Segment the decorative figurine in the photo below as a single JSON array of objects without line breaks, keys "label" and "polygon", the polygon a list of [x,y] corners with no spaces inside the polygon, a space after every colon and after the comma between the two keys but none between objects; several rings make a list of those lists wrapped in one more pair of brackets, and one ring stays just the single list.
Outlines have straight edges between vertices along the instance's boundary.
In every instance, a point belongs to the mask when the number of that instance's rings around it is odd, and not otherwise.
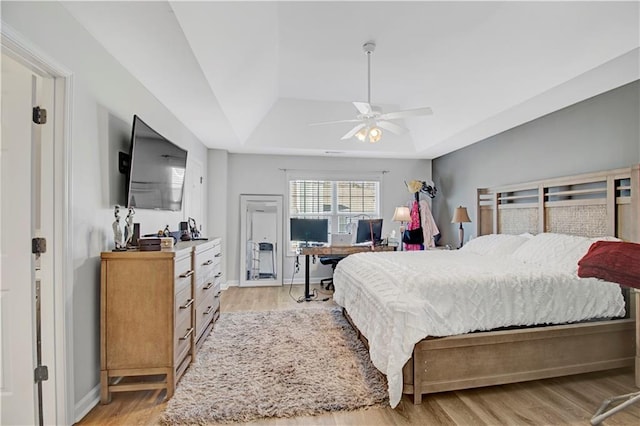
[{"label": "decorative figurine", "polygon": [[125,241],[124,246],[129,247],[131,246],[134,234],[134,226],[133,217],[135,214],[135,210],[131,207],[129,207],[127,215],[125,221]]},{"label": "decorative figurine", "polygon": [[114,241],[115,247],[114,251],[126,251],[126,246],[124,245],[122,240],[123,238],[122,230],[120,224],[120,207],[116,204],[114,208],[114,213],[115,219],[112,225],[113,232],[114,236]]},{"label": "decorative figurine", "polygon": [[195,240],[196,239],[200,238],[200,233],[197,226],[196,221],[194,218],[189,217],[188,220],[189,228],[190,226],[191,239]]}]

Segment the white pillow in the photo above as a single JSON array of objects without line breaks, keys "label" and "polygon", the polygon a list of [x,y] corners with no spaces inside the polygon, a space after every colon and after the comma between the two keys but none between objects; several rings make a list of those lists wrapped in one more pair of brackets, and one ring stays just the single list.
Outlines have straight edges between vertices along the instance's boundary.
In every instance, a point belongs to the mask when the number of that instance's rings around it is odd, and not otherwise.
[{"label": "white pillow", "polygon": [[562,234],[550,233],[541,233],[530,239],[515,250],[512,255],[515,258],[526,263],[531,263],[546,267],[555,269],[572,274],[577,274],[578,262],[586,253],[591,245],[597,239]]},{"label": "white pillow", "polygon": [[491,234],[478,237],[467,242],[460,250],[481,255],[506,255],[510,254],[529,239],[525,236],[520,235],[498,234]]},{"label": "white pillow", "polygon": [[624,241],[621,239],[616,237],[610,236],[605,236],[601,237],[598,237],[592,238],[593,243],[594,242],[599,241]]}]

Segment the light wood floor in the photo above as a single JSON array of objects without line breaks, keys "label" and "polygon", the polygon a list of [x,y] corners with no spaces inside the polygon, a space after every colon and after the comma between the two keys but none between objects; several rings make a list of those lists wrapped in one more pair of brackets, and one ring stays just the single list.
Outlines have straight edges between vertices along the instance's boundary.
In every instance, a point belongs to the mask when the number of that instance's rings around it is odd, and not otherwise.
[{"label": "light wood floor", "polygon": [[[330,413],[320,416],[262,420],[250,424],[259,425],[495,425],[586,425],[603,400],[613,396],[637,391],[632,368],[611,371],[460,391],[441,393],[423,397],[423,404],[415,406],[407,396],[396,409],[384,408],[347,412]],[[164,409],[164,391],[115,393],[109,405],[97,405],[78,425],[156,425]],[[294,309],[303,309],[317,304],[334,305],[333,301],[321,302],[298,303],[289,296],[289,286],[284,287],[242,288],[233,287],[223,292],[221,302],[222,312]],[[604,425],[640,425],[640,404],[608,418]],[[293,286],[291,294],[296,300],[303,292],[302,286]],[[314,285],[321,298],[328,297],[327,292]]]}]

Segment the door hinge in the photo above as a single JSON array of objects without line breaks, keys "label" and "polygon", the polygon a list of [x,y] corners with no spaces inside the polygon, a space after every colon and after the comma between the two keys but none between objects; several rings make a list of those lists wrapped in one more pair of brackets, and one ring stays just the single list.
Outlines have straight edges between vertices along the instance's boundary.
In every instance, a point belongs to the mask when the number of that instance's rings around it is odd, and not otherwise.
[{"label": "door hinge", "polygon": [[49,377],[48,376],[48,367],[43,365],[44,366],[39,366],[35,368],[34,373],[34,377],[35,383],[38,383],[43,381],[47,381]]},{"label": "door hinge", "polygon": [[46,252],[46,239],[44,238],[33,238],[32,241],[32,253],[35,254],[42,254]]},{"label": "door hinge", "polygon": [[45,124],[47,120],[47,113],[46,109],[41,108],[37,106],[33,108],[33,112],[32,119],[35,124]]},{"label": "door hinge", "polygon": [[204,183],[203,182],[203,177],[200,177],[200,184]]}]

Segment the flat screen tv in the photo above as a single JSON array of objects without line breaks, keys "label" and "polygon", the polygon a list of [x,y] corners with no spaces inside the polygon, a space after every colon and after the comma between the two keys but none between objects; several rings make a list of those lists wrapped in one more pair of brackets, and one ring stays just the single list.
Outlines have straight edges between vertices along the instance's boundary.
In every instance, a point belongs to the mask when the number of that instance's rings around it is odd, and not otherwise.
[{"label": "flat screen tv", "polygon": [[290,237],[291,241],[298,241],[308,243],[328,243],[328,219],[290,218]]},{"label": "flat screen tv", "polygon": [[139,209],[147,209],[181,211],[182,205],[187,158],[187,151],[181,148],[162,136],[141,120],[138,116],[134,115],[131,141],[129,177],[127,187],[127,197],[128,207],[133,207]]}]

